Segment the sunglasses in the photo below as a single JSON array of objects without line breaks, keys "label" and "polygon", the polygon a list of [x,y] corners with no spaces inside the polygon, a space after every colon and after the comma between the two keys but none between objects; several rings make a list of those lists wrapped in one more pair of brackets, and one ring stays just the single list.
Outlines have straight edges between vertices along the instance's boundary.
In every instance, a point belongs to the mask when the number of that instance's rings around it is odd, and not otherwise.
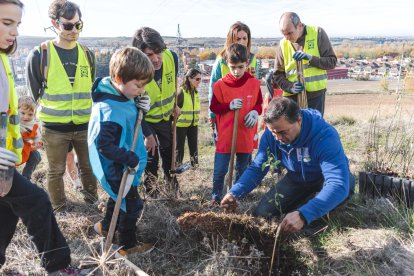
[{"label": "sunglasses", "polygon": [[201,80],[200,76],[199,78],[193,78],[194,80],[199,81]]},{"label": "sunglasses", "polygon": [[74,27],[78,30],[82,30],[83,26],[83,22],[81,21],[79,21],[75,23],[63,23],[59,21],[57,21],[57,23],[62,25],[64,29],[64,30],[69,31],[71,31],[73,28]]}]

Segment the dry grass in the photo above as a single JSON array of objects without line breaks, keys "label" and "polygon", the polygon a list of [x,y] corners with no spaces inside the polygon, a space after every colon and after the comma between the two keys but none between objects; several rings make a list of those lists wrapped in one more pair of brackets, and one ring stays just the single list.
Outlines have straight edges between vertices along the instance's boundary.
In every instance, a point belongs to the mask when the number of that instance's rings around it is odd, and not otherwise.
[{"label": "dry grass", "polygon": [[[155,249],[147,255],[131,256],[130,260],[150,275],[267,275],[273,247],[273,238],[277,223],[252,218],[248,214],[260,197],[277,180],[269,174],[261,186],[240,202],[240,215],[229,215],[222,213],[220,209],[206,204],[211,199],[211,192],[214,156],[209,127],[203,122],[200,127],[199,168],[178,176],[183,194],[179,200],[147,200],[138,226],[137,237],[142,241],[155,243]],[[289,275],[414,275],[414,260],[413,210],[408,210],[389,200],[364,200],[356,196],[352,201],[332,212],[330,221],[321,220],[310,226],[308,230],[297,235],[283,236],[278,250],[280,259],[273,274]],[[363,154],[371,116],[381,103],[382,114],[389,119],[395,104],[395,95],[361,95],[333,95],[327,97],[326,119],[335,124],[351,163],[351,170],[356,174],[363,166],[364,158]],[[102,240],[93,232],[92,225],[103,217],[102,209],[88,207],[82,203],[81,195],[70,187],[66,180],[67,194],[72,208],[70,212],[57,214],[57,220],[71,248],[73,263],[78,264],[100,254]],[[44,271],[39,264],[39,258],[27,236],[25,227],[20,223],[7,252],[7,263],[0,271],[1,275],[43,275]],[[133,275],[132,271],[118,260],[108,266],[107,275]],[[45,166],[44,161],[33,177],[38,186],[45,183]],[[404,97],[403,110],[408,111],[414,104],[414,97]],[[100,190],[101,201],[105,201],[106,195]],[[102,271],[97,270],[93,275],[102,275]],[[188,160],[188,151],[185,156]]]}]

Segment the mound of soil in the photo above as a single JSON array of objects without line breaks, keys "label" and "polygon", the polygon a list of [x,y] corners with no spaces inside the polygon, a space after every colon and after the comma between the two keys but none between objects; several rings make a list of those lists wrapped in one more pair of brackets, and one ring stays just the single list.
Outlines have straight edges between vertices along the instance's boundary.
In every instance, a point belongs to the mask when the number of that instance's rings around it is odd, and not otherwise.
[{"label": "mound of soil", "polygon": [[[249,245],[254,245],[259,250],[264,253],[261,262],[260,269],[257,273],[261,275],[269,273],[270,262],[273,252],[274,240],[277,228],[277,223],[270,223],[266,220],[242,214],[233,214],[209,212],[187,212],[178,217],[177,222],[185,234],[193,237],[201,241],[205,237],[211,238],[210,241],[214,243],[215,240],[225,239],[238,245],[242,248],[247,248],[240,254],[246,257],[249,253]],[[304,266],[300,264],[297,252],[290,246],[288,241],[282,239],[281,246],[276,249],[275,256],[279,256],[279,264],[274,265],[273,275],[290,275],[296,271],[300,271]],[[244,244],[247,238],[248,244]]]},{"label": "mound of soil", "polygon": [[188,212],[180,216],[177,221],[183,232],[190,235],[215,237],[215,236],[224,238],[230,241],[239,241],[245,238],[256,245],[258,249],[264,252],[265,254],[272,253],[274,236],[276,232],[277,224],[270,224],[265,220],[256,218],[243,214],[232,214],[208,212],[204,213],[198,212]]}]

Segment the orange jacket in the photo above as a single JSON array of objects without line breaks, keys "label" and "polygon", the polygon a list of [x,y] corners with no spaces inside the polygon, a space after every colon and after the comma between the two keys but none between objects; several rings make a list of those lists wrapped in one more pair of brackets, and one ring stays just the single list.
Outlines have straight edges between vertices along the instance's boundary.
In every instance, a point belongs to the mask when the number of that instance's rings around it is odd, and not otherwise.
[{"label": "orange jacket", "polygon": [[39,124],[38,123],[34,123],[32,130],[28,130],[20,133],[24,142],[24,144],[22,152],[22,162],[18,165],[24,164],[29,158],[30,154],[33,149],[32,150],[34,140],[39,137],[38,132],[39,128]]}]

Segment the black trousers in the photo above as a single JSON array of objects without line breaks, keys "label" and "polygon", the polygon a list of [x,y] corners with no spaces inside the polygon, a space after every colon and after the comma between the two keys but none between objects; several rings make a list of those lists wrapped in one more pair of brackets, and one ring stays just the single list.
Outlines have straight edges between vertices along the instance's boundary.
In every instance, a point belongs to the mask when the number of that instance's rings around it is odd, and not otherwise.
[{"label": "black trousers", "polygon": [[41,156],[38,150],[32,150],[30,154],[28,159],[22,172],[22,174],[24,177],[30,181],[31,177],[37,166],[40,162],[41,160]]},{"label": "black trousers", "polygon": [[44,190],[33,184],[15,170],[11,191],[4,197],[0,197],[0,266],[5,263],[5,252],[14,234],[19,217],[26,227],[31,240],[32,240],[41,256],[41,264],[49,273],[67,267],[71,261],[69,247],[59,228],[53,213],[53,210],[48,196]]},{"label": "black trousers", "polygon": [[176,128],[177,138],[177,157],[176,159],[178,164],[182,164],[184,156],[184,151],[185,141],[187,137],[190,156],[191,165],[193,166],[198,165],[198,126],[190,126],[188,127],[178,127]]},{"label": "black trousers", "polygon": [[[138,193],[137,187],[131,187],[125,198],[126,208],[126,212],[121,209],[119,215],[117,222],[116,228],[118,232],[118,237],[119,245],[124,246],[124,249],[128,249],[133,247],[137,244],[136,233],[137,228],[136,224],[139,214],[143,208],[143,203]],[[107,204],[105,216],[102,222],[102,229],[108,231],[114,210],[115,206],[115,201],[111,198],[109,198]],[[119,190],[119,187],[114,187],[111,185],[112,190],[117,194]]]},{"label": "black trousers", "polygon": [[158,178],[158,167],[159,159],[158,148],[160,153],[162,161],[162,167],[167,181],[171,181],[171,174],[170,174],[172,162],[172,128],[171,121],[164,121],[164,120],[157,123],[146,123],[151,130],[154,136],[157,136],[159,144],[155,151],[154,155],[150,152],[148,152],[148,159],[147,164],[145,170],[145,177],[144,184],[147,191],[152,190],[152,182]]}]

